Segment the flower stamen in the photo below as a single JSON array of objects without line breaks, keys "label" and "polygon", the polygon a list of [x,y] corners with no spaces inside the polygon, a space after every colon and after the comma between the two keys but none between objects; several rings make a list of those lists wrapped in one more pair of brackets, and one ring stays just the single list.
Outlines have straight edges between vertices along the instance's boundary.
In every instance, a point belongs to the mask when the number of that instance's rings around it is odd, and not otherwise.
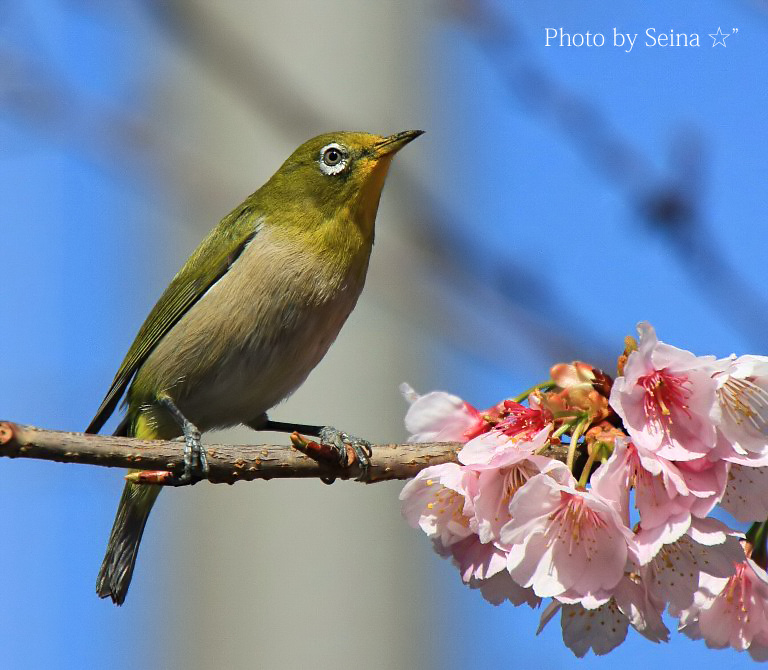
[{"label": "flower stamen", "polygon": [[739,426],[746,420],[760,433],[768,435],[768,392],[748,378],[740,378],[730,377],[718,390],[718,399],[730,418]]},{"label": "flower stamen", "polygon": [[558,537],[568,537],[569,543],[569,554],[573,554],[574,544],[581,544],[585,539],[584,548],[589,561],[591,549],[589,540],[594,540],[595,529],[603,529],[607,527],[605,520],[587,505],[581,496],[570,494],[562,492],[562,502],[549,518],[553,522],[550,528]]},{"label": "flower stamen", "polygon": [[688,376],[672,374],[663,368],[641,378],[637,381],[641,387],[645,389],[646,393],[644,400],[644,411],[649,420],[656,422],[666,433],[673,420],[673,410],[683,411],[690,419],[691,415],[687,403],[691,393]]}]

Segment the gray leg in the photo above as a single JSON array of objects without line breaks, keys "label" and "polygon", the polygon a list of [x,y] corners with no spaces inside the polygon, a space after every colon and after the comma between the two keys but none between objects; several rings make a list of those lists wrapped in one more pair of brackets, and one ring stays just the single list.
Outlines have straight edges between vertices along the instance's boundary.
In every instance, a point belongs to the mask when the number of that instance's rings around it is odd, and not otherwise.
[{"label": "gray leg", "polygon": [[201,435],[197,427],[186,418],[167,394],[160,394],[157,401],[171,414],[182,430],[185,444],[184,449],[184,470],[182,474],[174,477],[165,485],[176,486],[192,485],[207,477],[209,470],[206,452],[201,442]]}]

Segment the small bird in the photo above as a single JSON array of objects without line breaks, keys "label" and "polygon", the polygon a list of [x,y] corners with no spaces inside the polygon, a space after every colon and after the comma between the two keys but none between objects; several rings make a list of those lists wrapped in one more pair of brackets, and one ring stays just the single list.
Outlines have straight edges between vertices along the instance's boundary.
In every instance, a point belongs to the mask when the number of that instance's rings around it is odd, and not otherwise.
[{"label": "small bird", "polygon": [[[347,444],[353,448],[362,467],[368,464],[369,444],[333,428],[270,421],[266,412],[297,389],[326,353],[355,305],[363,288],[374,237],[375,219],[384,182],[394,154],[424,131],[412,130],[385,137],[359,132],[337,132],[320,135],[301,145],[262,187],[220,221],[181,268],[148,316],[121,365],[108,392],[86,432],[95,434],[103,427],[124,394],[127,411],[114,434],[145,439],[170,439],[185,436],[185,468],[169,482],[175,485],[193,484],[205,476],[207,463],[199,432],[243,423],[259,430],[298,431],[313,435],[337,449],[342,465],[346,465]],[[120,605],[126,597],[146,520],[162,487],[133,483],[130,478],[124,489],[97,582],[97,594]]]}]

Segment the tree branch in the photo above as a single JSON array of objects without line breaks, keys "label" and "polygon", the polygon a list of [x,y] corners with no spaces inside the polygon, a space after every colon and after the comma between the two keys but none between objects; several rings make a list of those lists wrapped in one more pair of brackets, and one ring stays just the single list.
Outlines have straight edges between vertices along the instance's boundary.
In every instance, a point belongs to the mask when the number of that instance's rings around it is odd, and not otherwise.
[{"label": "tree branch", "polygon": [[[74,463],[130,469],[180,471],[183,467],[183,443],[178,441],[152,441],[129,438],[47,430],[0,420],[0,456],[12,458],[30,458],[67,463]],[[231,483],[242,480],[281,478],[326,478],[353,479],[361,473],[357,461],[346,468],[316,461],[290,446],[256,445],[225,445],[211,444],[206,446],[210,470],[208,480],[214,483]],[[426,466],[455,461],[460,443],[420,443],[406,444],[373,445],[370,471],[366,482],[411,478]]]},{"label": "tree branch", "polygon": [[[154,441],[131,438],[48,430],[0,420],[0,457],[33,459],[150,471],[180,471],[183,467],[183,443],[179,441]],[[228,445],[206,444],[209,467],[208,482],[220,483],[278,478],[322,478],[355,479],[362,473],[356,460],[347,468],[315,459],[290,446],[256,445]],[[462,445],[457,442],[438,442],[373,445],[371,464],[365,483],[410,479],[428,466],[457,461],[457,454]],[[545,455],[564,461],[568,449],[557,444],[550,447]]]}]

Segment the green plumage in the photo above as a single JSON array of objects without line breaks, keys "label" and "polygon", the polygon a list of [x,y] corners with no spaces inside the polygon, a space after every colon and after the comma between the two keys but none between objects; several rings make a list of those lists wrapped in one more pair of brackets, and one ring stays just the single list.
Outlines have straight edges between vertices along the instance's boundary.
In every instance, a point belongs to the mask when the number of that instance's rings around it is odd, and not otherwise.
[{"label": "green plumage", "polygon": [[135,373],[162,338],[203,294],[223,275],[237,258],[256,232],[259,218],[255,213],[251,197],[222,220],[206,238],[174,278],[144,322],[120,367],[105,398],[87,429],[86,433],[97,433],[110,417]]}]

